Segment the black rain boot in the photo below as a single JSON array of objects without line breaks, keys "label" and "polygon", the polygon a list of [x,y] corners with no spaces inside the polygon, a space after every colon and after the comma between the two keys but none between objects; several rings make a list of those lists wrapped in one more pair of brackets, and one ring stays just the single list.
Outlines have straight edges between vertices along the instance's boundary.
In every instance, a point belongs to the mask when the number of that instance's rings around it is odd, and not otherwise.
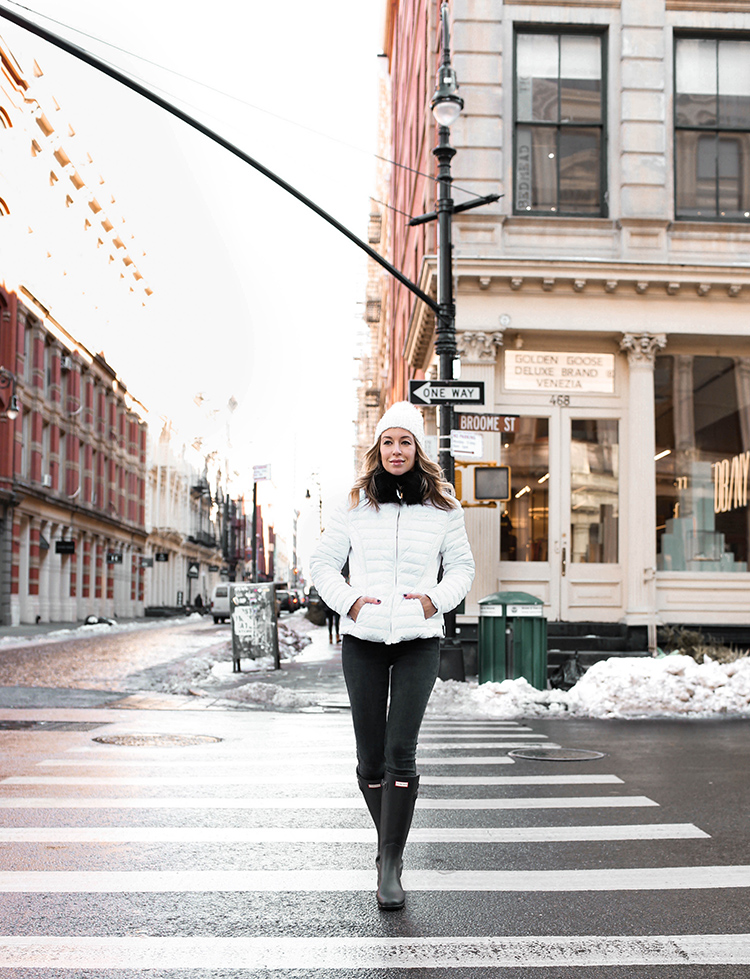
[{"label": "black rain boot", "polygon": [[405,896],[401,883],[401,875],[403,863],[403,852],[411,825],[419,784],[419,776],[399,777],[386,772],[382,790],[379,877],[377,896],[379,907],[384,910],[397,910],[404,906]]},{"label": "black rain boot", "polygon": [[382,780],[377,778],[375,779],[364,779],[357,770],[357,779],[359,787],[362,793],[378,834],[378,847],[376,859],[376,865],[379,861],[380,843],[381,806],[382,800]]}]

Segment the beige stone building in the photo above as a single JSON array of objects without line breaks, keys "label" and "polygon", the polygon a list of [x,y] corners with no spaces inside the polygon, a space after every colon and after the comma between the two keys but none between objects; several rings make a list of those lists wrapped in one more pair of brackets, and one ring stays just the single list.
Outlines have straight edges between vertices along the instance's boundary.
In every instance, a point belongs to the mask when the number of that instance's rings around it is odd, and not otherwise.
[{"label": "beige stone building", "polygon": [[[455,200],[502,192],[500,203],[454,216],[453,272],[462,378],[484,380],[486,404],[470,411],[509,420],[479,419],[482,457],[457,457],[461,493],[479,570],[462,621],[476,621],[479,598],[498,590],[522,590],[543,599],[548,620],[572,623],[621,623],[644,648],[661,623],[725,628],[750,626],[748,471],[750,451],[750,7],[748,0],[589,0],[505,2],[498,0],[452,0],[452,58],[466,107],[451,130]],[[409,99],[428,107],[438,60],[438,4],[421,0],[391,0],[386,31],[395,160],[432,175],[436,129],[428,109],[414,122]],[[433,316],[392,285],[388,342],[402,352],[409,378],[429,376],[435,365]],[[436,292],[436,243],[432,226],[393,232],[390,258],[402,268],[405,255],[421,254],[419,283]],[[391,171],[390,202],[410,201],[413,213],[434,208],[434,183],[395,166]],[[493,462],[511,467],[508,501],[476,500],[473,490],[475,469]],[[407,85],[415,20],[425,20],[426,72],[416,87]],[[408,395],[392,370],[387,401]],[[381,344],[380,365],[392,359]]]}]

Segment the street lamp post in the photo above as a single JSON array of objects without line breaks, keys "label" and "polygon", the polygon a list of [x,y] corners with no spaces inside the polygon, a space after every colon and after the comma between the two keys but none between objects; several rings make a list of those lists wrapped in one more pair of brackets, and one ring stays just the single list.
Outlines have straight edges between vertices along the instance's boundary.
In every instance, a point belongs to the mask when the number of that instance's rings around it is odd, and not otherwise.
[{"label": "street lamp post", "polygon": [[[438,306],[435,349],[439,359],[439,380],[450,380],[454,379],[454,363],[457,353],[455,330],[455,305],[453,295],[452,252],[452,220],[453,212],[451,162],[456,152],[450,143],[450,127],[460,114],[464,104],[459,94],[456,74],[451,65],[448,17],[448,5],[444,2],[441,8],[442,34],[442,60],[437,74],[436,89],[430,105],[438,125],[438,144],[432,151],[438,162],[438,191],[436,205],[438,240],[437,296]],[[450,447],[453,412],[452,404],[448,403],[439,407],[439,462],[447,482],[454,483],[454,465]]]},{"label": "street lamp post", "polygon": [[[454,214],[497,201],[501,194],[482,196],[456,206],[452,197],[451,162],[456,152],[450,142],[450,126],[457,120],[464,106],[463,99],[459,96],[456,72],[451,65],[448,4],[443,2],[441,8],[442,51],[431,108],[438,127],[438,145],[432,150],[438,164],[436,211],[413,218],[408,223],[412,226],[437,220],[437,298],[435,350],[438,356],[439,380],[450,381],[454,379],[454,365],[457,355],[453,285],[452,220]],[[464,679],[462,648],[456,637],[455,610],[445,614],[445,638],[441,644],[441,661],[440,676],[444,679]],[[455,481],[455,467],[450,445],[453,422],[453,407],[449,401],[439,406],[439,463],[445,479],[453,485]]]}]

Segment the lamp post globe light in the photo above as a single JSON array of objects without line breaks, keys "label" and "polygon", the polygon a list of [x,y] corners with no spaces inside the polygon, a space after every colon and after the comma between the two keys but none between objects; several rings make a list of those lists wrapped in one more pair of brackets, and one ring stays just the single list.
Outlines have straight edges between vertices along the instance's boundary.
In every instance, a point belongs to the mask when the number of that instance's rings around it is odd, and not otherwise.
[{"label": "lamp post globe light", "polygon": [[16,390],[16,382],[15,375],[9,370],[4,367],[0,367],[0,390],[10,390],[11,394],[8,404],[8,406],[2,416],[10,421],[15,421],[19,414],[20,410]]}]

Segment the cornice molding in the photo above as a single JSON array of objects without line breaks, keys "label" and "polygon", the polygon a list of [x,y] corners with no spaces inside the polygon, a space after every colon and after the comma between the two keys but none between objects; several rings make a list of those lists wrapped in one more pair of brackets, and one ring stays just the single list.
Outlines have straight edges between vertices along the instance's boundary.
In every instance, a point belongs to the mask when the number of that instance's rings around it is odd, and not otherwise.
[{"label": "cornice molding", "polygon": [[[457,290],[480,290],[485,293],[516,292],[550,293],[558,296],[567,292],[585,296],[608,294],[632,294],[649,298],[659,296],[702,299],[750,299],[750,267],[696,266],[669,264],[649,264],[608,261],[546,261],[538,259],[486,259],[457,258],[453,264]],[[433,276],[426,279],[428,288],[435,283]]]},{"label": "cornice molding", "polygon": [[697,12],[725,13],[750,11],[750,0],[666,0],[666,10]]}]

